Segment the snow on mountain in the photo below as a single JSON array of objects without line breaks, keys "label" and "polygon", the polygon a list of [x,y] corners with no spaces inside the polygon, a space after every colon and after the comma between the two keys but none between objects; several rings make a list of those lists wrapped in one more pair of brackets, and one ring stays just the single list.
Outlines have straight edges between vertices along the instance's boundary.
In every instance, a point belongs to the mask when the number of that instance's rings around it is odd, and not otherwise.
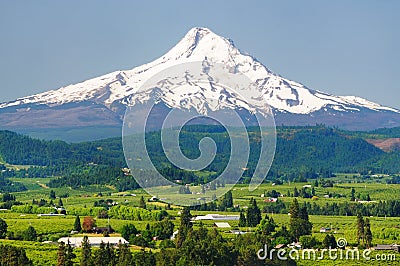
[{"label": "snow on mountain", "polygon": [[[56,106],[73,102],[92,101],[110,107],[114,103],[128,104],[136,101],[142,102],[149,98],[150,94],[142,93],[138,94],[138,88],[149,78],[155,74],[174,65],[195,61],[204,61],[212,67],[215,64],[223,64],[235,71],[241,72],[257,85],[257,90],[244,92],[251,95],[253,99],[262,99],[278,112],[296,114],[309,114],[321,110],[332,110],[338,112],[357,112],[365,108],[374,111],[387,111],[400,113],[397,109],[382,106],[364,99],[352,96],[335,96],[309,89],[301,84],[284,78],[272,72],[253,57],[242,52],[236,48],[231,40],[219,36],[206,28],[192,28],[179,43],[163,56],[150,63],[124,71],[117,71],[73,85],[0,104],[0,108],[30,104],[41,104],[51,106]],[[200,113],[207,113],[207,109],[214,110],[225,108],[235,109],[239,107],[251,110],[253,103],[248,103],[244,101],[234,93],[223,88],[213,88],[209,87],[199,88],[188,83],[175,90],[171,91],[161,89],[159,97],[168,107],[188,109],[194,108]]]}]

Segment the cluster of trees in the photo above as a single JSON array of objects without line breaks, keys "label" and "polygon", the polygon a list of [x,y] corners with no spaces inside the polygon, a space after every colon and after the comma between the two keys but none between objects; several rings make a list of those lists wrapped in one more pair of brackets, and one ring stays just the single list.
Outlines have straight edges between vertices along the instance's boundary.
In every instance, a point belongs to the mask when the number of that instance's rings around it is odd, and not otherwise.
[{"label": "cluster of trees", "polygon": [[18,182],[14,182],[10,181],[7,177],[8,170],[3,170],[6,172],[4,172],[0,170],[0,193],[19,192],[26,191],[27,189],[22,183]]},{"label": "cluster of trees", "polygon": [[374,203],[364,204],[352,202],[336,203],[327,203],[321,206],[315,203],[312,204],[308,202],[304,203],[309,213],[315,215],[321,215],[344,216],[355,216],[359,213],[365,216],[383,216],[398,217],[400,214],[400,201],[396,200],[390,200],[386,201],[381,201]]},{"label": "cluster of trees", "polygon": [[357,241],[360,246],[361,244],[361,242],[363,247],[370,248],[372,245],[372,233],[370,227],[370,222],[368,218],[364,219],[361,213],[360,212],[357,216]]},{"label": "cluster of trees", "polygon": [[[117,248],[115,248],[109,244],[101,243],[99,248],[97,250],[93,251],[87,236],[83,238],[81,253],[79,263],[82,266],[123,266],[146,265],[155,265],[154,255],[150,252],[145,252],[143,249],[141,252],[133,254],[130,251],[128,246],[120,243]],[[57,266],[70,266],[74,265],[74,259],[77,257],[73,249],[69,243],[60,243],[57,255]]]},{"label": "cluster of trees", "polygon": [[24,249],[20,247],[17,247],[9,245],[0,245],[0,265],[16,265],[33,266],[33,264],[31,260],[29,260]]},{"label": "cluster of trees", "polygon": [[22,205],[22,203],[16,200],[16,199],[15,195],[11,194],[7,192],[1,195],[0,204],[0,208],[3,209],[12,209],[10,208],[14,205]]},{"label": "cluster of trees", "polygon": [[261,219],[261,211],[257,205],[257,204],[254,198],[251,198],[250,201],[249,206],[246,211],[246,215],[245,216],[243,212],[240,213],[239,222],[239,227],[243,227],[247,226],[250,227],[254,227],[258,225],[260,223]]},{"label": "cluster of trees", "polygon": [[83,162],[118,166],[122,168],[125,164],[122,152],[121,138],[117,138],[91,142],[77,143],[69,144],[62,141],[48,141],[35,139],[12,132],[8,131],[0,131],[0,153],[5,161],[11,164],[22,165],[51,166],[79,165]]},{"label": "cluster of trees", "polygon": [[311,235],[312,228],[312,224],[309,220],[307,209],[308,208],[304,207],[300,208],[297,199],[294,199],[291,205],[290,206],[290,231],[293,237],[296,241],[299,241],[299,238],[304,235]]},{"label": "cluster of trees", "polygon": [[[355,202],[350,202],[336,203],[338,202],[328,203],[328,202],[323,205],[320,205],[315,202],[311,203],[309,202],[304,202],[301,206],[306,208],[307,212],[312,215],[340,216],[355,216],[359,213],[365,216],[381,216],[396,217],[400,216],[400,200],[388,200],[386,201],[372,202],[368,204],[364,204]],[[290,213],[288,206],[282,201],[278,199],[278,201],[274,203],[266,203],[263,208],[262,211],[266,213]]]},{"label": "cluster of trees", "polygon": [[68,186],[66,187],[79,188],[84,186],[93,185],[113,185],[120,191],[135,189],[140,188],[132,176],[128,176],[122,171],[120,167],[116,167],[105,165],[82,165],[80,166],[73,166],[66,168],[63,172],[59,174],[62,177],[55,179],[51,180],[48,185],[52,188],[63,187]]},{"label": "cluster of trees", "polygon": [[133,224],[127,224],[122,227],[121,232],[121,236],[127,240],[132,244],[143,247],[155,247],[155,240],[163,240],[162,245],[166,246],[170,246],[174,247],[176,245],[168,239],[172,236],[174,229],[174,224],[170,219],[166,218],[161,221],[155,223],[150,226],[149,224],[146,225],[146,229],[141,231],[137,230]]},{"label": "cluster of trees", "polygon": [[332,234],[326,234],[322,242],[318,241],[314,236],[308,235],[304,235],[299,238],[300,243],[302,244],[302,248],[324,248],[329,249],[329,248],[333,249],[337,248],[337,242],[335,236]]}]

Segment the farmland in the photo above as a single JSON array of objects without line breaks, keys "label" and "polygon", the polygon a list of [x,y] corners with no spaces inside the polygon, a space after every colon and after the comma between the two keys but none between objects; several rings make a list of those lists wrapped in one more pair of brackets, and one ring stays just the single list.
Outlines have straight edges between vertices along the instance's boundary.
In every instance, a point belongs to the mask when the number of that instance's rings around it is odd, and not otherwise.
[{"label": "farmland", "polygon": [[[52,189],[56,195],[63,195],[62,201],[67,212],[67,216],[57,217],[38,217],[37,214],[19,213],[8,211],[0,211],[0,216],[8,225],[8,230],[14,232],[21,232],[32,226],[36,229],[38,236],[38,242],[34,242],[14,240],[1,240],[1,244],[9,244],[25,248],[28,257],[32,259],[35,265],[55,265],[57,254],[57,245],[40,243],[44,241],[56,242],[60,237],[68,235],[73,228],[75,216],[68,214],[68,209],[80,208],[85,209],[94,208],[94,203],[106,199],[126,206],[137,207],[142,195],[146,201],[147,209],[155,211],[168,207],[163,202],[148,202],[150,196],[140,189],[119,193],[112,187],[100,186],[92,186],[76,190],[65,188],[59,188],[51,189],[43,185],[50,179],[38,179],[23,178],[14,180],[22,183],[30,190],[13,194],[24,204],[31,204],[33,199],[44,199],[49,200],[49,194]],[[369,194],[371,201],[388,200],[395,200],[400,193],[400,185],[362,182],[360,181],[349,183],[339,175],[333,187],[315,187],[315,194],[317,199],[304,198],[298,197],[299,204],[310,203],[321,206],[334,203],[349,203],[352,187],[360,194]],[[265,202],[267,192],[274,190],[284,195],[278,200],[289,206],[294,197],[285,195],[310,183],[284,183],[279,185],[268,183],[262,185],[254,191],[249,192],[246,185],[237,185],[232,189],[233,201],[234,205],[246,209],[250,199],[255,198],[261,210],[272,203]],[[310,215],[310,220],[313,225],[312,234],[318,241],[322,242],[327,233],[320,233],[319,228],[332,228],[336,238],[345,238],[350,246],[357,246],[356,216],[332,216]],[[391,244],[397,242],[400,238],[400,217],[381,217],[369,217],[374,244]],[[118,234],[124,225],[133,224],[139,231],[145,230],[148,225],[152,225],[157,222],[153,220],[136,221],[131,220],[114,218],[106,219],[95,217],[97,226],[104,227],[109,224]],[[290,217],[287,208],[280,213],[271,212],[262,214],[273,218],[279,228],[286,226],[290,223]],[[179,228],[179,214],[180,208],[172,205],[167,212],[173,217],[175,228]],[[192,215],[204,215],[210,213],[239,214],[235,210],[225,212],[221,210],[211,211],[192,210]],[[231,226],[245,231],[254,231],[256,228],[239,227],[238,221],[229,221]],[[226,229],[218,229],[223,237],[227,239],[236,238]],[[202,221],[203,226],[209,229],[213,228],[214,221]],[[327,265],[339,265],[326,258],[323,262]],[[299,265],[308,265],[309,261],[305,260],[298,260]],[[342,196],[327,198],[323,196],[329,194]],[[194,222],[194,228],[199,228],[199,222]],[[348,265],[357,265],[356,262],[348,262]],[[135,252],[139,250],[133,246],[131,250]],[[157,243],[153,250],[157,252]]]},{"label": "farmland", "polygon": [[[189,171],[177,168],[170,164],[160,149],[157,132],[150,133],[149,149],[156,168],[171,181],[186,185],[184,191],[174,192],[164,185],[160,200],[155,200],[138,185],[133,177],[136,169],[128,169],[122,151],[121,140],[117,138],[92,142],[73,144],[58,141],[50,142],[37,140],[10,132],[0,132],[1,143],[0,148],[1,192],[0,225],[3,225],[1,244],[23,248],[35,265],[57,265],[59,247],[56,240],[66,236],[98,235],[123,236],[130,244],[129,248],[133,253],[130,265],[234,265],[262,265],[256,254],[266,243],[271,248],[281,244],[288,250],[300,243],[305,248],[315,248],[320,255],[322,249],[336,245],[339,239],[345,239],[349,248],[358,248],[363,251],[378,244],[391,244],[400,242],[400,181],[398,160],[400,156],[399,150],[383,151],[364,140],[375,137],[369,133],[352,133],[322,126],[310,127],[278,127],[277,146],[274,162],[264,183],[252,192],[247,188],[258,158],[250,156],[247,169],[241,179],[228,193],[213,201],[186,209],[166,202],[179,198],[185,198],[189,204],[204,203],[204,199],[218,194],[231,185],[213,181],[225,166],[229,157],[226,132],[214,127],[198,126],[186,130],[182,136],[183,153],[190,158],[199,157],[198,142],[210,132],[218,147],[218,155],[210,166],[200,171]],[[208,214],[231,214],[240,216],[240,220],[228,221],[230,227],[217,228],[213,220],[194,221],[192,226],[188,217]],[[286,265],[343,265],[343,261],[331,259],[325,256],[317,262],[306,260],[288,261]],[[72,259],[77,265],[80,261],[82,249],[77,247],[73,252],[77,257]],[[173,233],[182,228],[182,234],[173,241],[168,240]],[[257,149],[257,134],[252,134],[251,149]],[[372,255],[391,255],[394,251],[372,251]],[[275,256],[267,265],[283,265]],[[361,265],[365,261],[346,261],[346,265]],[[369,265],[383,265],[379,260],[369,260]],[[95,246],[92,259],[102,252]],[[107,232],[95,231],[94,227],[106,228]],[[384,265],[398,265],[400,255],[395,261]],[[208,252],[214,256],[204,256],[203,252]],[[108,232],[109,226],[116,231]],[[385,133],[381,133],[380,138],[385,138]],[[45,213],[52,216],[37,216]],[[5,233],[4,224],[8,227]]]}]

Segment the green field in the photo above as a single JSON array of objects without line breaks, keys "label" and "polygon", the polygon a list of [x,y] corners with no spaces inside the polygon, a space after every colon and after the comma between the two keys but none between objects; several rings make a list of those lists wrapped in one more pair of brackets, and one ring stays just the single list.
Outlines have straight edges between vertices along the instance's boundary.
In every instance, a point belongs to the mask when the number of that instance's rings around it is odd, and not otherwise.
[{"label": "green field", "polygon": [[[348,202],[352,187],[359,193],[368,193],[372,200],[396,200],[400,194],[400,185],[390,185],[375,183],[343,183],[344,176],[337,178],[334,187],[328,188],[315,187],[315,191],[318,199],[308,199],[298,198],[300,204],[304,202],[315,203],[322,206],[328,203],[337,203]],[[39,217],[35,214],[26,214],[7,211],[0,211],[0,218],[4,219],[8,225],[8,230],[14,232],[21,232],[25,230],[31,225],[36,229],[40,241],[56,241],[63,236],[67,236],[73,228],[75,216],[69,215],[62,217]],[[144,196],[146,200],[151,197],[141,189],[122,193],[117,193],[113,187],[97,186],[92,186],[76,190],[68,188],[59,188],[53,189],[58,196],[68,194],[68,197],[62,199],[67,212],[69,207],[84,207],[89,208],[93,207],[95,201],[109,199],[128,206],[138,206],[140,197]],[[356,217],[350,216],[332,216],[310,215],[310,220],[313,224],[313,235],[321,242],[327,234],[318,232],[321,227],[330,227],[336,238],[345,238],[350,246],[356,246]],[[234,205],[239,205],[242,209],[247,207],[250,198],[255,198],[260,209],[267,204],[261,195],[274,189],[284,195],[289,191],[292,192],[294,188],[301,189],[304,185],[312,183],[294,183],[279,185],[268,183],[262,185],[251,193],[246,185],[236,185],[232,190]],[[399,242],[400,238],[400,217],[368,217],[371,222],[371,228],[373,236],[373,244],[389,244]],[[25,248],[28,256],[37,265],[56,265],[57,245],[23,241],[1,240],[0,243],[5,243]],[[29,190],[24,192],[14,193],[19,201],[29,204],[35,199],[49,199],[50,188],[45,185],[51,179],[34,178],[36,179],[22,178],[18,179],[14,178],[13,182],[22,182]],[[151,225],[156,221],[137,221],[117,219],[111,217],[111,219],[96,219],[97,226],[105,226],[109,223],[118,233],[125,224],[132,223],[140,230],[144,230],[147,224]],[[275,221],[280,228],[283,224],[288,226],[290,218],[289,214],[268,213]],[[317,262],[312,262],[305,260],[299,260],[298,265],[344,265],[342,261],[325,260]],[[179,207],[174,206],[167,212],[176,218],[173,222],[176,229],[179,225]],[[158,202],[147,202],[147,208],[151,210],[155,208],[164,208],[166,204]],[[391,264],[386,262],[370,261],[367,265],[398,265],[399,259]],[[236,238],[226,229],[218,229],[224,238]],[[210,213],[222,213],[222,211],[192,211],[192,215],[202,215]],[[361,261],[346,261],[345,265],[366,265]],[[285,204],[289,204],[293,201],[293,197],[280,197]],[[323,198],[323,196],[330,193],[342,195],[342,197]],[[204,226],[212,229],[214,221],[203,221]],[[233,228],[238,227],[238,221],[228,221]],[[254,228],[239,228],[245,231],[254,231]],[[137,196],[122,196],[127,193],[132,193]],[[195,222],[194,227],[198,227],[200,222]],[[237,212],[229,212],[237,215]]]}]

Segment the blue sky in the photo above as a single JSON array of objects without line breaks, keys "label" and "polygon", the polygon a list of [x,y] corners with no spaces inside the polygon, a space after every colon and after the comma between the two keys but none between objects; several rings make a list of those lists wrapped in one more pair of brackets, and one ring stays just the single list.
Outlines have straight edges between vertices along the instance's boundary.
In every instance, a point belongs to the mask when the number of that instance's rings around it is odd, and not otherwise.
[{"label": "blue sky", "polygon": [[400,1],[392,0],[326,1],[322,0],[308,1],[145,1],[13,1],[0,1],[0,75],[1,87],[0,102],[45,91],[81,81],[117,70],[128,69],[151,61],[165,53],[181,39],[190,28],[197,26],[208,27],[217,34],[233,39],[238,48],[251,54],[276,73],[304,84],[310,88],[338,95],[356,95],[387,105],[400,108],[400,83],[398,79],[400,71]]}]

